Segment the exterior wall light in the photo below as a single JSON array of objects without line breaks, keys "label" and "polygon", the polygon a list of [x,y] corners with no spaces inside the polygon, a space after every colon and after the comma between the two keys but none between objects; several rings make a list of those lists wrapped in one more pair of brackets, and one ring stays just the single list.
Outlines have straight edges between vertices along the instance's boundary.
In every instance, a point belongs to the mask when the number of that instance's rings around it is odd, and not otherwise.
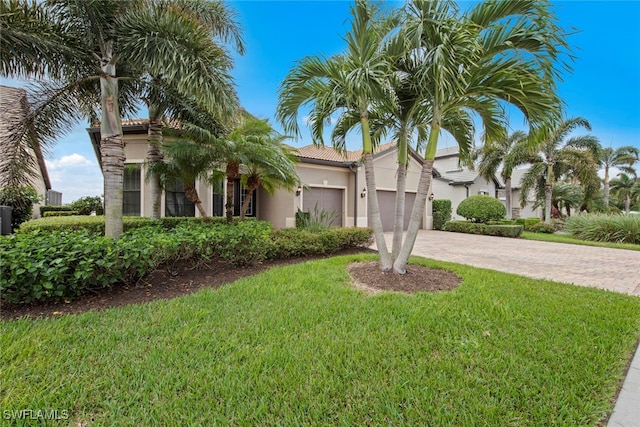
[{"label": "exterior wall light", "polygon": [[302,189],[301,186],[298,186],[295,192],[296,197],[299,197],[301,193]]},{"label": "exterior wall light", "polygon": [[363,188],[360,194],[361,199],[362,198],[365,198],[367,193],[366,187],[364,188]]}]

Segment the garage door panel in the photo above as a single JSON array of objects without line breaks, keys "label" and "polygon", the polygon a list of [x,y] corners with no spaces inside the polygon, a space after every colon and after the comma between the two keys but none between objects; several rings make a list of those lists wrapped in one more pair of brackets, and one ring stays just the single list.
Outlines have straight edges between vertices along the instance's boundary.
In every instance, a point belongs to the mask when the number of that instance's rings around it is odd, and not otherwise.
[{"label": "garage door panel", "polygon": [[[395,215],[396,192],[379,190],[377,192],[380,211],[383,228],[384,231],[393,231]],[[416,196],[416,193],[405,193],[404,230],[407,230]]]},{"label": "garage door panel", "polygon": [[317,204],[318,209],[322,209],[329,212],[333,211],[337,213],[337,217],[333,221],[332,225],[338,226],[342,226],[343,206],[343,189],[318,188],[310,188],[303,191],[303,211],[312,212]]}]

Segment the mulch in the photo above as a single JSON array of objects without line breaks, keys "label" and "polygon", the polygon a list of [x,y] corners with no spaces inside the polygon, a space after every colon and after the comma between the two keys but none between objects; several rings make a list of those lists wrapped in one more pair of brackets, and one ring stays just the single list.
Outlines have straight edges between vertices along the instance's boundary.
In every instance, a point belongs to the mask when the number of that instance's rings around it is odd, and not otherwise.
[{"label": "mulch", "polygon": [[[315,259],[327,258],[325,256],[294,258],[266,262],[248,267],[236,267],[226,262],[213,262],[199,269],[184,269],[172,271],[164,269],[156,270],[142,279],[137,283],[110,288],[95,294],[87,294],[70,302],[42,303],[29,305],[2,303],[0,307],[0,319],[6,320],[24,317],[49,317],[80,313],[134,304],[140,304],[161,299],[169,299],[192,293],[205,288],[217,288],[235,281],[241,278],[257,274],[271,267],[298,263]],[[382,292],[406,292],[404,293],[445,291],[455,288],[461,282],[460,278],[452,272],[420,266],[409,265],[406,274],[402,275],[391,272],[382,272],[377,266],[377,262],[350,264],[349,271],[355,286],[370,294]],[[331,256],[359,253],[376,253],[368,248],[342,251]]]}]

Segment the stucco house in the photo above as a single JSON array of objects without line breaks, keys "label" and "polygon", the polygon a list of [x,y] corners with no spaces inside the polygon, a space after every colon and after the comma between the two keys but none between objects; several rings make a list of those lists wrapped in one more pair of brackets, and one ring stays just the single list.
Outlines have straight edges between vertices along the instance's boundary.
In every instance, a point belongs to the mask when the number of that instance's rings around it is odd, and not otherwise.
[{"label": "stucco house", "polygon": [[[262,189],[255,191],[247,215],[271,222],[276,229],[295,226],[295,213],[299,210],[310,211],[317,205],[319,209],[332,210],[338,214],[334,225],[347,227],[356,226],[364,227],[368,225],[365,177],[360,151],[339,152],[331,148],[310,146],[297,149],[298,162],[296,168],[300,181],[299,187],[293,191],[277,190],[272,196]],[[148,121],[144,119],[123,121],[123,132],[125,144],[124,215],[147,216],[151,213],[151,202],[145,181],[145,162],[147,143]],[[379,146],[374,156],[374,165],[384,230],[393,230],[393,208],[395,201],[396,150],[394,142]],[[192,203],[186,199],[182,183],[178,182],[164,189],[161,201],[161,211],[163,216],[199,216]],[[226,185],[212,186],[206,182],[197,182],[196,186],[207,215],[223,216]],[[407,223],[415,198],[422,163],[420,157],[413,154],[411,158],[407,176],[406,213]],[[234,184],[234,214],[239,214],[245,195],[239,181]],[[100,127],[96,126],[87,129],[99,162]],[[422,227],[427,228],[432,224],[430,202],[427,202]]]},{"label": "stucco house", "polygon": [[45,204],[52,205],[61,205],[62,194],[53,190],[42,151],[39,144],[27,144],[22,137],[21,122],[28,114],[29,108],[26,91],[23,89],[0,85],[0,188],[6,186],[10,180],[12,172],[9,167],[12,162],[33,162],[35,175],[30,178],[30,183],[36,190],[43,201],[34,207],[33,217],[37,219],[40,215],[38,206]]},{"label": "stucco house", "polygon": [[[457,207],[463,200],[472,195],[483,194],[498,198],[504,205],[506,201],[505,186],[499,175],[488,181],[480,176],[477,170],[461,165],[459,161],[459,148],[455,146],[438,150],[434,162],[435,171],[432,188],[435,199],[449,199],[452,203],[452,219],[463,220],[456,213]],[[520,206],[521,182],[524,175],[528,169],[524,167],[513,170],[512,179],[512,218],[527,217],[541,217],[541,209],[533,209],[534,199],[529,195],[528,202],[524,207]]]}]

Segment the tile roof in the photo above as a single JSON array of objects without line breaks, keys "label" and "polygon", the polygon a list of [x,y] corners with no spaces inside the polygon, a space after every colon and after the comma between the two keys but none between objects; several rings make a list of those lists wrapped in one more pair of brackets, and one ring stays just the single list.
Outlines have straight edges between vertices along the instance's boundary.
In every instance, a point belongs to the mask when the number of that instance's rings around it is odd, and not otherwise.
[{"label": "tile roof", "polygon": [[[345,151],[343,152],[337,150],[331,147],[323,146],[308,145],[298,149],[297,155],[302,158],[339,162],[359,162],[362,157],[362,150]],[[378,154],[386,151],[396,146],[396,142],[394,141],[380,145],[375,149],[374,154]]]},{"label": "tile roof", "polygon": [[477,171],[470,170],[466,168],[463,168],[459,170],[449,170],[440,172],[442,179],[449,181],[449,185],[459,185],[467,183],[472,183],[477,179],[479,175]]}]

